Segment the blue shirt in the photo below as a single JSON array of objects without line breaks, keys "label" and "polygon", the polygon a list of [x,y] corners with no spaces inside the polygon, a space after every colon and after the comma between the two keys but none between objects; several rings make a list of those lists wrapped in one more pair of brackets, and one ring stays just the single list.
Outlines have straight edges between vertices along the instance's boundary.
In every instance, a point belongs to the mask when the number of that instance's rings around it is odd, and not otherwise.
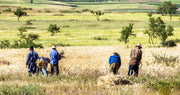
[{"label": "blue shirt", "polygon": [[110,56],[109,60],[109,64],[110,64],[117,62],[121,67],[121,60],[119,56],[115,55],[111,56]]},{"label": "blue shirt", "polygon": [[50,53],[50,63],[53,64],[58,64],[59,59],[60,61],[60,56],[58,52],[56,51],[58,50],[53,49]]},{"label": "blue shirt", "polygon": [[38,58],[39,58],[38,53],[34,52],[35,51],[30,51],[27,56],[26,63],[26,65],[30,64],[34,64]]}]

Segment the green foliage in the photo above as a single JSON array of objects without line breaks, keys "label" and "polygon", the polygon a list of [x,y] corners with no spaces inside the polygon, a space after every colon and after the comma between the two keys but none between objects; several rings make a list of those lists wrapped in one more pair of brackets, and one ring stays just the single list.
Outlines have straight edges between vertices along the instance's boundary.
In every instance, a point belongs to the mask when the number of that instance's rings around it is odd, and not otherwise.
[{"label": "green foliage", "polygon": [[172,83],[169,82],[165,80],[160,80],[158,81],[153,82],[149,81],[147,84],[147,87],[150,88],[155,89],[153,90],[159,91],[157,92],[161,95],[171,95],[171,91],[173,86]]},{"label": "green foliage", "polygon": [[3,12],[11,12],[11,8],[6,8],[8,9],[4,9]]},{"label": "green foliage", "polygon": [[153,38],[158,37],[161,41],[163,44],[165,41],[168,37],[168,36],[172,36],[173,35],[173,31],[174,31],[173,27],[169,25],[167,27],[163,20],[159,17],[156,18],[149,18],[149,21],[148,26],[145,31],[144,34],[148,34],[149,38],[149,43],[152,44],[153,44]]},{"label": "green foliage", "polygon": [[11,86],[5,85],[1,86],[1,90],[0,90],[2,94],[3,95],[41,95],[42,94],[40,88],[40,86],[38,85],[30,85],[32,84],[28,85],[25,85],[21,87],[16,84]]},{"label": "green foliage", "polygon": [[162,45],[168,47],[172,47],[177,46],[176,41],[174,40],[169,40],[167,41]]},{"label": "green foliage", "polygon": [[154,54],[156,53],[152,54],[155,60],[153,61],[156,63],[164,63],[168,66],[174,66],[174,63],[178,63],[179,61],[179,56],[169,56],[164,53],[158,54]]},{"label": "green foliage", "polygon": [[19,20],[19,18],[22,16],[26,16],[28,14],[25,12],[21,10],[23,9],[19,8],[13,13],[18,17],[18,22]]},{"label": "green foliage", "polygon": [[163,2],[157,9],[157,12],[161,13],[163,15],[169,14],[170,16],[170,20],[172,20],[172,15],[176,13],[176,9],[177,9],[175,5],[170,2],[172,1],[167,1]]},{"label": "green foliage", "polygon": [[32,24],[31,20],[27,20],[26,23],[26,25],[32,25]]},{"label": "green foliage", "polygon": [[137,35],[133,34],[132,28],[133,30],[133,24],[131,23],[129,23],[129,26],[125,27],[123,27],[122,31],[121,29],[121,34],[120,41],[124,41],[125,45],[128,41],[128,37],[132,35],[132,36],[136,36]]},{"label": "green foliage", "polygon": [[50,32],[51,32],[51,36],[55,35],[53,34],[56,33],[60,32],[60,26],[57,26],[57,24],[50,24],[47,30]]},{"label": "green foliage", "polygon": [[153,11],[149,12],[146,14],[150,17],[152,17],[153,13],[151,12]]},{"label": "green foliage", "polygon": [[97,37],[92,38],[95,40],[107,40],[107,38]]},{"label": "green foliage", "polygon": [[99,21],[99,17],[105,14],[101,11],[100,10],[96,11],[91,10],[90,12],[96,17],[97,21]]}]

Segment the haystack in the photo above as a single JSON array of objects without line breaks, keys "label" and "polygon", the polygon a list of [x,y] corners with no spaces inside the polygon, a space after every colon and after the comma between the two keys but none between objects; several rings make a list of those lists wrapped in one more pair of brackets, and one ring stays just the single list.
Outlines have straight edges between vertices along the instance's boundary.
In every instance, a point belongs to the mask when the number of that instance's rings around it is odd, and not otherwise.
[{"label": "haystack", "polygon": [[118,85],[131,85],[132,83],[133,82],[119,75],[110,74],[106,74],[108,75],[101,76],[98,78],[98,82],[97,85],[100,86],[106,86],[106,87]]}]

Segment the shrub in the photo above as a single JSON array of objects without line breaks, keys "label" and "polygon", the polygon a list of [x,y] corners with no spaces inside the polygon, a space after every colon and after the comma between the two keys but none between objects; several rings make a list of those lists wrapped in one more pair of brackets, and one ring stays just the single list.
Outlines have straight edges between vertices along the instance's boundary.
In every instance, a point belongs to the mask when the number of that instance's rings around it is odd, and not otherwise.
[{"label": "shrub", "polygon": [[7,8],[9,9],[4,9],[3,12],[11,12],[11,8]]},{"label": "shrub", "polygon": [[71,26],[67,25],[64,25],[61,27],[65,28],[69,28]]},{"label": "shrub", "polygon": [[82,13],[80,11],[76,10],[59,10],[59,12],[64,13]]},{"label": "shrub", "polygon": [[26,23],[26,25],[32,25],[32,24],[31,20],[27,20]]},{"label": "shrub", "polygon": [[49,10],[47,10],[44,12],[51,13],[51,11]]},{"label": "shrub", "polygon": [[[164,53],[165,54],[162,53],[160,54],[152,54],[155,59],[155,61],[153,62],[158,63],[164,63],[168,66],[170,66],[170,63],[177,63],[179,62],[179,56],[169,56]],[[172,65],[173,65],[174,64],[172,64]]]},{"label": "shrub", "polygon": [[20,90],[18,86],[18,85],[9,86],[5,85],[1,87],[1,91],[3,95],[19,95],[20,94]]},{"label": "shrub", "polygon": [[107,38],[97,37],[92,38],[95,40],[107,40]]},{"label": "shrub", "polygon": [[41,12],[41,10],[38,10],[38,12]]},{"label": "shrub", "polygon": [[39,85],[34,85],[30,84],[30,85],[25,86],[27,85],[25,85],[21,87],[21,93],[24,95],[41,95],[41,90]]},{"label": "shrub", "polygon": [[82,9],[82,13],[83,12],[91,11],[89,9]]},{"label": "shrub", "polygon": [[165,41],[167,42],[163,43],[163,46],[170,47],[178,46],[176,45],[176,41],[174,40],[168,40],[170,41]]},{"label": "shrub", "polygon": [[53,14],[53,16],[64,16],[64,14]]}]

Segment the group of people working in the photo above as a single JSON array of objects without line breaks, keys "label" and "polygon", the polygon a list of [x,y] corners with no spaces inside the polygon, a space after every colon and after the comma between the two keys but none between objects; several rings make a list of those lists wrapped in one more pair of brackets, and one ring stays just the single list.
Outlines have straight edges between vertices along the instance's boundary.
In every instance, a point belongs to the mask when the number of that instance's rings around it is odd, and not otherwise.
[{"label": "group of people working", "polygon": [[[57,50],[55,45],[52,46],[52,51],[50,53],[50,59],[45,57],[39,57],[37,52],[35,52],[33,46],[30,47],[29,50],[30,51],[27,56],[26,65],[27,68],[28,66],[28,70],[29,76],[32,76],[32,72],[33,74],[37,73],[37,75],[39,75],[39,71],[43,71],[42,72],[46,78],[48,74],[46,70],[48,63],[50,63],[51,69],[51,75],[53,75],[55,73],[57,76],[59,73],[59,69],[58,62],[63,56],[64,52],[62,52],[59,54]],[[131,76],[133,73],[134,71],[134,76],[138,77],[139,65],[140,64],[142,57],[141,44],[137,44],[135,48],[131,50],[130,58],[131,58],[129,62],[129,67],[128,76]],[[118,69],[120,68],[121,64],[121,60],[120,55],[116,52],[114,52],[114,55],[110,56],[109,60],[110,68],[110,72],[113,72],[114,74],[118,74]]]},{"label": "group of people working", "polygon": [[26,69],[28,66],[28,72],[29,76],[32,76],[32,72],[33,74],[37,73],[37,75],[39,75],[39,71],[43,71],[42,72],[46,78],[48,74],[46,70],[48,63],[50,63],[51,69],[51,75],[53,75],[55,73],[57,76],[59,73],[59,69],[58,62],[61,58],[61,56],[56,49],[56,47],[54,44],[52,47],[52,51],[50,53],[50,59],[45,57],[39,57],[37,52],[35,52],[33,46],[30,46],[28,55],[27,56],[26,65]]},{"label": "group of people working", "polygon": [[[133,73],[134,71],[134,76],[137,77],[138,75],[139,67],[142,57],[141,44],[137,44],[136,47],[137,48],[132,49],[130,55],[129,67],[128,76],[131,76]],[[120,55],[116,52],[114,52],[114,55],[110,56],[109,60],[110,68],[110,72],[113,72],[113,74],[117,74],[118,72],[119,67],[120,69],[121,64],[121,60]]]}]

